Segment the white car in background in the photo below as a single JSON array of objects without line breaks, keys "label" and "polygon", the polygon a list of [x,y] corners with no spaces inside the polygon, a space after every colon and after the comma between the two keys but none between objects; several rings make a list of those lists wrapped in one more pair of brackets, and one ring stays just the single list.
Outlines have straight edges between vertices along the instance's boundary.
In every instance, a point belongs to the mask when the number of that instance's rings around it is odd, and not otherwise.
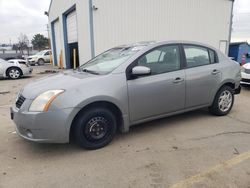
[{"label": "white car in background", "polygon": [[12,59],[8,61],[1,59],[0,60],[0,77],[8,78],[13,79],[17,79],[21,77],[22,76],[27,76],[31,74],[33,70],[27,63],[28,62],[22,59]]},{"label": "white car in background", "polygon": [[245,63],[247,64],[242,65],[241,74],[242,79],[241,80],[241,84],[250,85],[250,63]]},{"label": "white car in background", "polygon": [[51,50],[45,50],[41,51],[34,55],[30,56],[28,56],[28,61],[30,65],[44,65],[46,63],[50,62],[50,60]]}]

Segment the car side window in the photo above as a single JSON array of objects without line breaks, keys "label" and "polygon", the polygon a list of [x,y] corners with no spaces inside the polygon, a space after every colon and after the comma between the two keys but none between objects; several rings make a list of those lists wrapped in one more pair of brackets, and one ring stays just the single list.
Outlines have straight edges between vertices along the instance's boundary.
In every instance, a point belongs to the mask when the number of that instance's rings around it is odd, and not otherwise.
[{"label": "car side window", "polygon": [[177,45],[169,45],[165,46],[162,46],[153,50],[146,54],[142,56],[138,59],[138,65],[141,66],[145,66],[151,69],[151,75],[154,75],[168,72],[175,71],[180,69],[180,59],[179,46]]},{"label": "car side window", "polygon": [[210,62],[213,63],[217,63],[218,62],[216,53],[214,53],[216,52],[210,49],[209,50]]},{"label": "car side window", "polygon": [[206,65],[210,64],[209,53],[208,54],[208,49],[204,47],[188,45],[183,45],[186,58],[187,68],[189,68],[199,66]]},{"label": "car side window", "polygon": [[45,56],[50,55],[49,52],[47,52],[44,54]]}]

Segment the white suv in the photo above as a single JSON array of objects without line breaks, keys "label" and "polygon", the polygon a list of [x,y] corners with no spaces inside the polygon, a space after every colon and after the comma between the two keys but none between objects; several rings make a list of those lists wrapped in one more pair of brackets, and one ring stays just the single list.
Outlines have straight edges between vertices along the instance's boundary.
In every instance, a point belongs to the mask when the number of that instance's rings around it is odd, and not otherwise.
[{"label": "white suv", "polygon": [[51,50],[45,50],[41,51],[34,55],[28,57],[28,61],[30,65],[36,65],[36,64],[40,65],[44,65],[45,62],[49,62],[50,60]]}]

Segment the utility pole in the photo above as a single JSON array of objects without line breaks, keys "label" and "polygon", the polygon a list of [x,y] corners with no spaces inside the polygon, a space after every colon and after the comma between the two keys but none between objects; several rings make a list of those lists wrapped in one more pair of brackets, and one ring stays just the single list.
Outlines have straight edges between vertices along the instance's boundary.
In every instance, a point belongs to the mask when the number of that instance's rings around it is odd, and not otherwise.
[{"label": "utility pole", "polygon": [[[49,31],[49,24],[47,24],[46,23],[47,31],[46,29],[48,36],[48,43],[49,49],[51,49],[51,45]],[[46,10],[44,13],[44,16],[45,14],[48,18],[48,23],[49,23],[49,14]]]}]

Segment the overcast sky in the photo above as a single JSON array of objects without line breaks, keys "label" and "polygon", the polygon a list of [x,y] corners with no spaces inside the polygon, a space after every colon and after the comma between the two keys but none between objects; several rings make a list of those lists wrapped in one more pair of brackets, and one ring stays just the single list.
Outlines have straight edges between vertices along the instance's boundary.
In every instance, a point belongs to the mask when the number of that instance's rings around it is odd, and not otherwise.
[{"label": "overcast sky", "polygon": [[232,37],[232,41],[245,41],[247,40],[250,44],[250,0],[235,0],[234,8],[233,27]]},{"label": "overcast sky", "polygon": [[13,42],[17,42],[18,36],[21,32],[28,35],[30,40],[34,34],[40,33],[46,36],[48,35],[46,30],[47,28],[46,24],[48,23],[48,17],[44,15],[44,11],[48,11],[50,0],[0,0],[0,43],[9,43],[10,39]]},{"label": "overcast sky", "polygon": [[[0,0],[0,43],[9,43],[10,39],[12,43],[17,41],[18,36],[21,32],[28,35],[29,39],[31,39],[33,35],[39,33],[43,34],[47,36],[46,26],[47,22],[47,16],[44,15],[44,11],[49,9],[50,0]],[[234,13],[233,31],[232,36],[233,41],[244,41],[248,40],[250,43],[250,0],[235,0]]]}]

